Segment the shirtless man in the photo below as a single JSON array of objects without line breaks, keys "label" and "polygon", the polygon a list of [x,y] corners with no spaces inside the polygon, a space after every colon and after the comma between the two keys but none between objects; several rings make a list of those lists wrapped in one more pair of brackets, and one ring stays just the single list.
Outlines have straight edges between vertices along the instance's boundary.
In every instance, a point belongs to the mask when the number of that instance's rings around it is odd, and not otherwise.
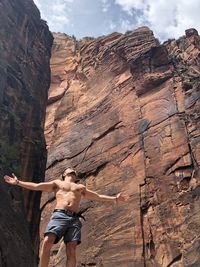
[{"label": "shirtless man", "polygon": [[19,180],[13,173],[13,177],[7,176],[3,176],[6,182],[12,185],[17,185],[24,188],[38,191],[55,192],[56,200],[56,205],[50,220],[45,231],[44,235],[44,239],[41,251],[40,260],[40,267],[48,267],[49,260],[50,256],[50,251],[53,245],[59,241],[63,236],[66,246],[66,250],[67,258],[66,267],[76,267],[76,247],[81,241],[81,228],[82,224],[77,213],[79,210],[80,202],[82,197],[89,200],[102,201],[109,201],[114,203],[125,202],[128,200],[128,196],[120,193],[115,196],[102,195],[87,189],[84,185],[75,183],[77,179],[77,174],[75,170],[71,168],[67,168],[62,175],[62,180],[56,180],[49,182],[38,183],[26,182]]}]

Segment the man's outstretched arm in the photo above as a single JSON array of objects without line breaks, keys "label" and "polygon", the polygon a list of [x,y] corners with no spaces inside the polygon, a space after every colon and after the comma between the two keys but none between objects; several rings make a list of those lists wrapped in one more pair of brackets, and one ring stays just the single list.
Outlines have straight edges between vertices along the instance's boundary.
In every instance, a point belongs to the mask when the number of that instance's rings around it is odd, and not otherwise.
[{"label": "man's outstretched arm", "polygon": [[129,198],[129,196],[125,194],[121,193],[120,193],[115,196],[111,196],[99,194],[93,191],[89,190],[86,187],[83,192],[83,196],[85,199],[98,201],[107,202],[116,202],[114,203],[123,202],[127,202]]},{"label": "man's outstretched arm", "polygon": [[53,192],[56,188],[56,184],[55,181],[49,182],[40,183],[26,182],[20,180],[13,174],[12,173],[13,177],[11,177],[7,175],[4,176],[4,180],[8,183],[12,185],[17,185],[19,186],[30,190],[41,191]]}]

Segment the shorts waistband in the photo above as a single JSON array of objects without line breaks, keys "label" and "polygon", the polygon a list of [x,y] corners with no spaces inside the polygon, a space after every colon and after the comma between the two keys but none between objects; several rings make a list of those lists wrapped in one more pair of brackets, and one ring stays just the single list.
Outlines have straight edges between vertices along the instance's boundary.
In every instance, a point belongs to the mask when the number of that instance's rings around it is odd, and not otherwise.
[{"label": "shorts waistband", "polygon": [[68,215],[76,217],[79,215],[75,212],[73,212],[69,210],[61,209],[54,209],[53,213],[54,212],[57,212],[66,213],[64,214]]}]

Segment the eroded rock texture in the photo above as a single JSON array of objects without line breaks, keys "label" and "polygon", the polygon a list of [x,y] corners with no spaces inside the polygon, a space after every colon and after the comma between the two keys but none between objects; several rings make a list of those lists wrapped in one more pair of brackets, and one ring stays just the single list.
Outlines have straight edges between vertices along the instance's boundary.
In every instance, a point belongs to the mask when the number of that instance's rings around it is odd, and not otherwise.
[{"label": "eroded rock texture", "polygon": [[38,227],[40,216],[40,194],[31,192],[26,190],[23,193],[19,188],[10,186],[3,181],[3,175],[14,173],[22,178],[20,179],[38,182],[44,179],[44,173],[46,161],[46,150],[43,132],[44,119],[47,100],[47,90],[49,86],[50,76],[49,60],[52,41],[52,37],[45,22],[41,20],[39,12],[31,0],[0,0],[0,174],[1,178],[0,183],[0,194],[1,198],[0,205],[0,266],[5,267],[29,267],[36,266],[36,257],[33,252],[37,253],[38,245]]},{"label": "eroded rock texture", "polygon": [[[199,71],[200,37],[195,29],[186,30],[186,35],[177,40],[170,40],[161,45],[148,28],[144,27],[124,35],[116,33],[96,39],[88,38],[78,41],[63,34],[55,34],[55,39],[51,64],[52,77],[46,121],[46,138],[48,146],[48,160],[46,177],[47,181],[57,178],[65,167],[70,165],[76,168],[88,188],[103,193],[113,195],[120,191],[128,193],[130,197],[130,203],[117,207],[111,204],[84,202],[83,206],[89,207],[86,213],[86,221],[83,225],[83,241],[79,248],[78,259],[78,266],[117,267],[194,267],[200,266],[200,240],[199,236],[200,222],[199,210],[200,206],[200,190],[199,175],[200,153],[199,137],[200,95]],[[52,253],[52,266],[64,266],[64,245],[56,246]],[[41,230],[43,231],[55,203],[47,205],[43,212]],[[49,195],[43,195],[43,203],[47,202]]]}]

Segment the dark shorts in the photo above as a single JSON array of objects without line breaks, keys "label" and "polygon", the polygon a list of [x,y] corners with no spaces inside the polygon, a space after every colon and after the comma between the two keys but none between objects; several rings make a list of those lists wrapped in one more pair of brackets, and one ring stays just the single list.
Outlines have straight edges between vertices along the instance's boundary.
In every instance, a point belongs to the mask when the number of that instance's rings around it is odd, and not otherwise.
[{"label": "dark shorts", "polygon": [[73,216],[70,214],[68,214],[58,211],[53,212],[53,213],[44,233],[44,237],[45,236],[51,233],[56,234],[56,238],[54,244],[58,243],[61,238],[64,237],[64,241],[66,245],[69,241],[77,241],[77,245],[81,243],[81,230],[82,224],[78,216]]}]

